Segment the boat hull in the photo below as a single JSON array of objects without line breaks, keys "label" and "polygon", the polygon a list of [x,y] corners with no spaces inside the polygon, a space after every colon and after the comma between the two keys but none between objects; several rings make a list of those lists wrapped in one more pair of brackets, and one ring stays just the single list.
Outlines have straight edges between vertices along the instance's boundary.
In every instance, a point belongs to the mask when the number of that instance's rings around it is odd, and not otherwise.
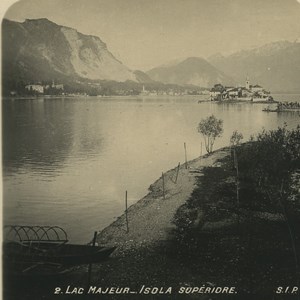
[{"label": "boat hull", "polygon": [[280,112],[278,113],[283,112],[300,112],[300,108],[298,109],[264,109],[261,111],[268,112]]},{"label": "boat hull", "polygon": [[40,263],[57,264],[65,266],[72,266],[84,264],[98,263],[108,258],[115,249],[115,247],[104,247],[84,245],[68,244],[64,244],[42,243],[35,245],[26,245],[13,242],[3,244],[3,251],[4,257],[3,259],[9,262],[36,263]]}]

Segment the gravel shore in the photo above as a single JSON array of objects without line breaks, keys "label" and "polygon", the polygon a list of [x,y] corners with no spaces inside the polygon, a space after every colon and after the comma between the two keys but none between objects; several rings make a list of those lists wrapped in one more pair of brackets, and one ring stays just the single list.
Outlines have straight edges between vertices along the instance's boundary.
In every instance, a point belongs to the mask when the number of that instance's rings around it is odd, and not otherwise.
[{"label": "gravel shore", "polygon": [[188,162],[187,169],[185,165],[180,166],[178,174],[177,182],[175,183],[177,167],[168,171],[164,174],[165,192],[165,198],[163,195],[163,181],[162,177],[152,184],[149,189],[151,191],[146,196],[130,207],[128,209],[129,232],[126,231],[126,220],[125,213],[114,222],[99,233],[97,239],[98,244],[106,246],[117,246],[117,249],[112,256],[125,256],[127,251],[143,247],[157,244],[157,242],[162,242],[167,241],[170,233],[174,226],[172,222],[175,213],[180,206],[189,198],[195,187],[196,182],[195,180],[196,176],[201,176],[201,170],[203,167],[212,166],[216,164],[218,160],[229,154],[229,149],[220,149],[209,155],[208,154]]}]

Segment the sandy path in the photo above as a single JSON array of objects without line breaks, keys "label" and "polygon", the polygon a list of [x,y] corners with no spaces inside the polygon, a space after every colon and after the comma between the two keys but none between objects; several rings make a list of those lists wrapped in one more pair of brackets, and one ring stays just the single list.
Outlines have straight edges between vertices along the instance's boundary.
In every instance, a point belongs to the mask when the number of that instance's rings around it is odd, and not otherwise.
[{"label": "sandy path", "polygon": [[229,154],[228,149],[221,149],[213,153],[194,160],[188,163],[188,169],[183,165],[179,168],[177,183],[173,183],[176,177],[177,167],[165,173],[164,179],[165,185],[165,199],[163,198],[162,177],[150,186],[150,193],[133,205],[128,209],[129,233],[126,232],[126,222],[125,215],[120,216],[117,220],[107,227],[98,235],[97,242],[102,245],[118,246],[115,255],[120,255],[126,251],[140,246],[144,246],[152,244],[158,241],[162,241],[167,239],[168,233],[175,226],[172,222],[175,212],[189,197],[195,187],[196,182],[195,177],[201,175],[201,168],[205,166],[211,166],[215,164],[217,160],[224,157]]}]

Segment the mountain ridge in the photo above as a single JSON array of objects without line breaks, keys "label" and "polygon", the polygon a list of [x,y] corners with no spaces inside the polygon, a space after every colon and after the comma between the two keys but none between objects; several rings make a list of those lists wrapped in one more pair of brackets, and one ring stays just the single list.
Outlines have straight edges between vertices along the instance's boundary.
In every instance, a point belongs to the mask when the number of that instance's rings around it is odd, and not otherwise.
[{"label": "mountain ridge", "polygon": [[208,59],[211,64],[225,73],[231,75],[238,84],[244,83],[246,77],[249,77],[251,82],[261,84],[267,89],[273,92],[279,91],[294,92],[300,92],[300,42],[278,41],[277,42],[269,43],[259,47],[241,51],[225,56],[213,55]]},{"label": "mountain ridge", "polygon": [[74,82],[83,80],[90,81],[106,81],[148,83],[176,84],[182,86],[193,85],[198,87],[209,88],[218,83],[226,85],[239,85],[244,84],[246,76],[250,78],[251,83],[256,83],[273,92],[278,91],[300,92],[300,41],[291,42],[283,40],[267,44],[260,47],[239,51],[226,56],[220,53],[212,55],[206,59],[196,56],[173,60],[146,72],[138,70],[132,70],[126,66],[109,51],[107,45],[98,36],[84,34],[73,28],[57,24],[45,18],[27,19],[23,22],[18,22],[6,19],[2,21],[2,79],[11,90],[19,82],[26,84],[52,80],[61,81],[73,80]]},{"label": "mountain ridge", "polygon": [[114,57],[100,37],[82,34],[73,28],[59,25],[45,18],[38,19],[26,19],[23,23],[12,21],[4,18],[2,24],[3,71],[4,77],[10,77],[19,79],[32,81],[41,80],[49,80],[55,78],[82,78],[94,80],[112,80],[122,82],[129,80],[139,82],[135,73]]},{"label": "mountain ridge", "polygon": [[164,83],[181,84],[181,85],[188,84],[192,84],[197,85],[208,88],[212,86],[216,83],[228,84],[232,84],[233,80],[228,76],[213,66],[207,61],[203,58],[199,57],[189,57],[177,62],[163,65],[152,69],[146,72],[153,80],[160,81]]}]

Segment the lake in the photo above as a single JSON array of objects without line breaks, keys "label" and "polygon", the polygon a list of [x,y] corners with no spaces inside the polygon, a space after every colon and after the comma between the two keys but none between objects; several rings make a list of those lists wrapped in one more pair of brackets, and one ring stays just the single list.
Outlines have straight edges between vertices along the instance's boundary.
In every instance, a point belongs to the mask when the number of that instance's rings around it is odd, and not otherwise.
[{"label": "lake", "polygon": [[[237,130],[244,135],[244,140],[264,129],[274,129],[287,123],[288,128],[295,128],[299,123],[299,113],[268,113],[261,111],[267,104],[252,104],[248,103],[222,104],[207,102],[197,104],[199,97],[184,96],[180,97],[109,97],[41,98],[32,100],[12,99],[2,100],[3,128],[3,213],[4,224],[33,225],[56,225],[64,227],[73,243],[84,243],[91,240],[94,231],[103,229],[124,212],[124,193],[127,189],[129,206],[146,195],[149,185],[161,176],[161,173],[175,167],[179,162],[184,163],[184,142],[187,147],[187,156],[189,160],[200,156],[202,138],[196,129],[200,120],[212,114],[224,120],[224,133],[215,143],[214,149],[229,145],[229,140],[233,131]],[[300,100],[300,95],[276,95],[275,99],[293,101]]]}]

